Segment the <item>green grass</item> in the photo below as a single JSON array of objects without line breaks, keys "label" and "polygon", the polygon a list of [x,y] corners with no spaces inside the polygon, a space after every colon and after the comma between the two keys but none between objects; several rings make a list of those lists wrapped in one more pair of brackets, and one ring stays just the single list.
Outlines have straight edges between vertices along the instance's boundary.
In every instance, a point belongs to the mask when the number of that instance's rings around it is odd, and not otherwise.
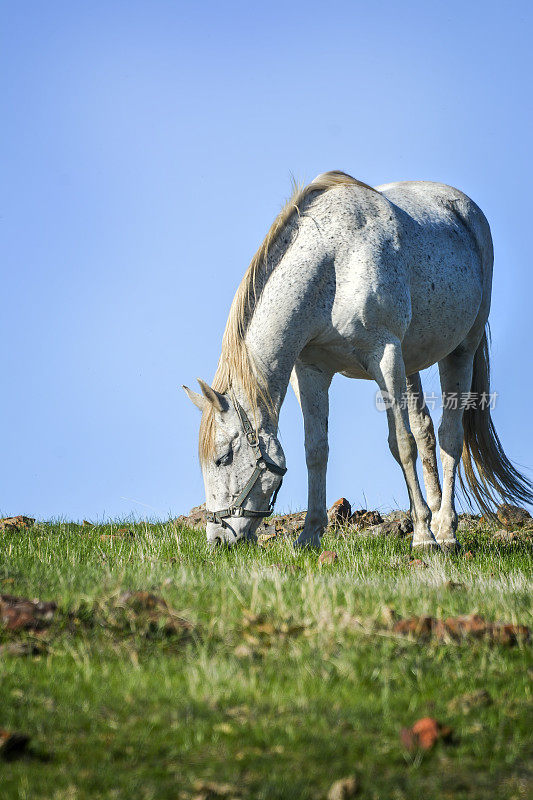
[{"label": "green grass", "polygon": [[[530,643],[506,646],[483,640],[421,642],[396,635],[385,625],[384,605],[402,616],[427,613],[439,617],[476,612],[491,620],[531,625],[531,545],[526,541],[494,545],[487,529],[461,535],[470,557],[428,556],[426,569],[409,567],[409,542],[326,535],[323,547],[337,551],[339,563],[320,569],[316,554],[294,554],[288,539],[264,547],[208,552],[204,534],[166,524],[128,524],[135,537],[100,539],[119,527],[40,523],[31,530],[1,533],[0,592],[59,602],[55,623],[40,634],[0,632],[0,643],[38,639],[47,649],[40,656],[0,654],[0,728],[29,733],[32,747],[26,757],[0,764],[0,797],[65,800],[102,798],[185,799],[202,794],[195,781],[231,783],[238,798],[325,798],[333,780],[356,773],[362,798],[370,800],[410,800],[415,797],[524,799],[533,796],[531,679],[533,674]],[[174,635],[117,602],[124,590],[146,590],[163,597],[173,612],[193,624],[192,633]],[[400,743],[400,729],[428,715],[454,728],[452,744],[439,743],[429,752],[408,753]],[[480,689],[488,690],[493,702],[465,709],[453,699]],[[300,567],[295,572],[271,567],[279,563]]]}]

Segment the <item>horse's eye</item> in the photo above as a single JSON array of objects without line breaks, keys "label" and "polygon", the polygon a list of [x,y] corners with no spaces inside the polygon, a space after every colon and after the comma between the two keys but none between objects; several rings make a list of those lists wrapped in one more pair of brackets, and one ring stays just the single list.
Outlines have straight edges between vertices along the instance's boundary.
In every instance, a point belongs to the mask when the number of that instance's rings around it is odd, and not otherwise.
[{"label": "horse's eye", "polygon": [[233,455],[232,449],[229,449],[225,454],[219,457],[215,461],[215,465],[218,467],[227,465],[231,463]]}]

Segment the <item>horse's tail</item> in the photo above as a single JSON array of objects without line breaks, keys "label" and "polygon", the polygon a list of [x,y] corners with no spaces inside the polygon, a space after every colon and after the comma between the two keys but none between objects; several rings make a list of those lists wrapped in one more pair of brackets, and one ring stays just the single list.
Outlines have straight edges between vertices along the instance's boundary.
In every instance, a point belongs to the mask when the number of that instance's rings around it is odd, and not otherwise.
[{"label": "horse's tail", "polygon": [[488,325],[474,357],[471,389],[474,407],[465,409],[463,415],[464,440],[462,458],[464,476],[459,472],[460,485],[468,501],[474,501],[484,513],[490,517],[494,516],[494,505],[498,502],[495,495],[507,502],[533,503],[533,484],[517,470],[506,456],[492,421],[490,411],[490,375],[489,342],[490,333]]}]

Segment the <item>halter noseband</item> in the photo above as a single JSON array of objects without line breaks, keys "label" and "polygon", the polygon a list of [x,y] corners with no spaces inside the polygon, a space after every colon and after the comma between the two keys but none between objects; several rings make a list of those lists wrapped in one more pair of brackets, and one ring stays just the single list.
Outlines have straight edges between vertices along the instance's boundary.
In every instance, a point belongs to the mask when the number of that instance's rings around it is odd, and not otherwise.
[{"label": "halter noseband", "polygon": [[[255,455],[256,461],[255,469],[243,489],[230,507],[213,512],[207,511],[206,516],[207,521],[220,524],[224,528],[228,526],[224,519],[234,517],[264,518],[272,514],[278,493],[281,487],[283,478],[287,470],[281,467],[262,454],[261,447],[257,435],[244,410],[233,395],[232,400],[246,438]],[[274,492],[267,511],[257,511],[245,508],[243,505],[261,475],[266,469],[274,474],[282,476],[282,479]]]}]

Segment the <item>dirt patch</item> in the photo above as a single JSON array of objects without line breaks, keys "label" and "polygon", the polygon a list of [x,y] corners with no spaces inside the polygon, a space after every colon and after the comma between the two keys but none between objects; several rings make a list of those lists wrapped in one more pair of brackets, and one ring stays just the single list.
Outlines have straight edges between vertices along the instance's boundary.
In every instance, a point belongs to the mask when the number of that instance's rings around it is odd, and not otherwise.
[{"label": "dirt patch", "polygon": [[458,641],[469,638],[484,639],[496,644],[514,645],[520,642],[530,641],[530,631],[527,626],[508,623],[488,622],[479,615],[472,614],[458,617],[449,617],[444,620],[424,615],[399,620],[395,622],[392,629],[396,633],[422,639],[436,638],[441,641]]},{"label": "dirt patch", "polygon": [[1,594],[0,599],[0,622],[7,631],[38,631],[50,626],[54,619],[58,605],[54,602],[45,602],[6,594]]},{"label": "dirt patch", "polygon": [[164,598],[146,591],[128,591],[120,595],[116,603],[108,605],[107,612],[107,623],[117,630],[128,633],[139,634],[145,637],[152,637],[157,635],[177,638],[181,641],[189,639],[195,630],[193,623],[179,616],[169,607]]}]

